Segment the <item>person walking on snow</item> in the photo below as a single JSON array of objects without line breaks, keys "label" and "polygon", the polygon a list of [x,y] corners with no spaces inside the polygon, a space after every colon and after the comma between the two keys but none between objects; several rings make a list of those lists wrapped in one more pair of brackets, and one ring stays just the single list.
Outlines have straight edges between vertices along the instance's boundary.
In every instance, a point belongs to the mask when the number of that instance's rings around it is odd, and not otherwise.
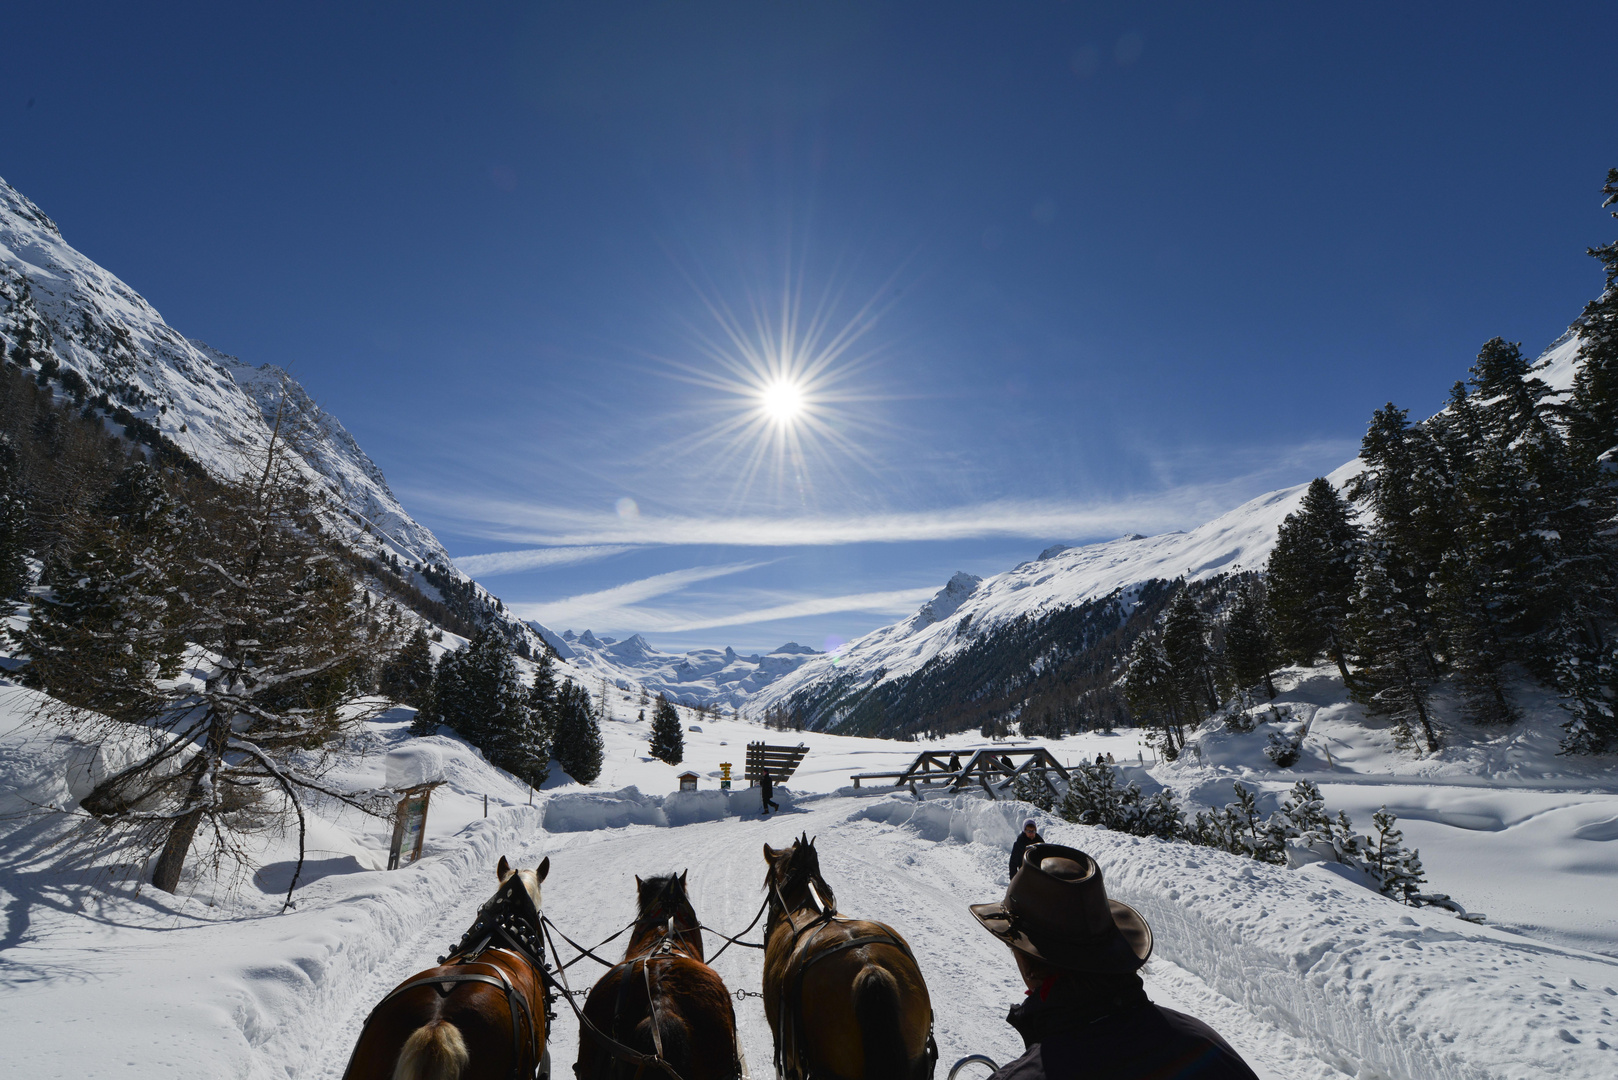
[{"label": "person walking on snow", "polygon": [[769,771],[766,769],[761,771],[760,781],[761,801],[761,813],[766,817],[772,807],[779,812],[779,806],[773,799],[773,783]]},{"label": "person walking on snow", "polygon": [[1030,818],[1025,820],[1022,831],[1015,840],[1011,852],[1008,878],[1014,878],[1022,866],[1025,852],[1030,845],[1044,842],[1042,837],[1038,834],[1036,819]]},{"label": "person walking on snow", "polygon": [[1257,1080],[1256,1074],[1216,1032],[1196,1018],[1151,1003],[1137,972],[1150,955],[1154,941],[1149,925],[1132,907],[1107,897],[1100,868],[1090,856],[1074,848],[1042,843],[1029,846],[1024,862],[999,903],[970,905],[970,912],[991,933],[1009,946],[1027,989],[1025,1000],[1013,1006],[1006,1019],[1024,1038],[1026,1053],[997,1070],[989,1080]]}]

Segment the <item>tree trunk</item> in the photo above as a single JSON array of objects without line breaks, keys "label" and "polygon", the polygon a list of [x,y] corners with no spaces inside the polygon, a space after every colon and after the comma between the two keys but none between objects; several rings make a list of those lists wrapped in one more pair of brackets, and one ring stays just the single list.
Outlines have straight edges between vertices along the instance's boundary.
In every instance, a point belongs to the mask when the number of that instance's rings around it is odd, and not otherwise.
[{"label": "tree trunk", "polygon": [[[201,806],[174,820],[154,870],[152,882],[155,887],[171,893],[177,888],[186,858],[207,806]],[[196,762],[197,772],[187,792],[186,802],[198,803],[207,791],[205,780],[221,758],[230,733],[229,723],[221,721],[217,715],[211,715],[206,742]]]},{"label": "tree trunk", "polygon": [[176,890],[188,851],[205,811],[200,807],[175,820],[153,872],[152,885],[171,894]]},{"label": "tree trunk", "polygon": [[1278,693],[1272,679],[1271,673],[1266,671],[1263,678],[1270,700],[1274,700],[1278,695]]}]

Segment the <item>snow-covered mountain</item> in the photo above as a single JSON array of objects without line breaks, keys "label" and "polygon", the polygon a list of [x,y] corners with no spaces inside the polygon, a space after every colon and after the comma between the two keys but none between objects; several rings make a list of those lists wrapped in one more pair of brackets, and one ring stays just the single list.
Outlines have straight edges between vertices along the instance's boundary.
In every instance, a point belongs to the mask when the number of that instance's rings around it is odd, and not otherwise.
[{"label": "snow-covered mountain", "polygon": [[[947,659],[1020,618],[1038,616],[1121,592],[1121,612],[1129,613],[1132,588],[1153,579],[1197,581],[1232,572],[1260,569],[1268,558],[1282,520],[1299,506],[1308,482],[1264,494],[1192,530],[1145,537],[1137,535],[1081,546],[1053,545],[1033,559],[985,580],[959,572],[911,617],[858,638],[830,654],[813,658],[762,689],[753,702],[758,709],[789,702],[813,716],[821,703],[834,699],[847,701],[852,688],[870,688],[910,676],[934,660]],[[1534,373],[1555,390],[1570,388],[1580,341],[1571,330],[1540,355]],[[1328,479],[1339,488],[1363,469],[1357,458],[1329,474]]]},{"label": "snow-covered mountain", "polygon": [[638,683],[654,694],[660,693],[679,704],[744,708],[763,689],[824,653],[791,641],[767,654],[737,654],[732,648],[695,650],[685,653],[660,652],[638,634],[622,640],[595,636],[589,629],[578,635],[572,629],[559,634],[535,623],[529,624],[545,638],[559,656],[593,678],[602,678],[624,690]]},{"label": "snow-covered mountain", "polygon": [[[457,570],[440,541],[401,506],[380,470],[338,420],[318,407],[284,369],[272,365],[254,366],[180,333],[131,287],[66,242],[56,224],[29,199],[0,178],[0,345],[15,354],[25,341],[37,368],[59,365],[58,381],[66,393],[75,377],[83,382],[77,389],[87,399],[106,398],[106,413],[129,414],[122,423],[145,427],[217,476],[239,477],[255,448],[265,446],[279,410],[298,417],[302,432],[293,442],[312,488],[327,495],[330,525],[359,553],[437,566],[507,625],[514,639],[531,633],[523,624],[495,609],[491,597]],[[432,583],[418,575],[413,583],[432,600],[444,598]]]}]

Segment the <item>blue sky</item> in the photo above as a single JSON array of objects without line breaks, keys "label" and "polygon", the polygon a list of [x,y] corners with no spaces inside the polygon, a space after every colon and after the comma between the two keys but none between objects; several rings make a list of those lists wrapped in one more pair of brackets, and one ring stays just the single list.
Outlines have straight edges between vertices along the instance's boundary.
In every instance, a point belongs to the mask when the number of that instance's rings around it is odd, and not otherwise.
[{"label": "blue sky", "polygon": [[[958,569],[987,575],[1061,543],[1192,526],[1266,489],[1306,480],[1350,458],[1371,411],[1389,398],[1419,414],[1435,410],[1483,341],[1497,333],[1536,351],[1559,333],[1601,283],[1584,247],[1611,238],[1597,190],[1618,152],[1610,79],[1618,6],[1220,4],[787,4],[731,4],[42,5],[9,14],[0,84],[0,173],[56,218],[70,241],[136,287],[181,331],[248,360],[286,365],[377,459],[402,499],[497,595],[559,629],[644,632],[662,648],[837,643],[908,613]],[[780,370],[801,383],[807,409],[788,425],[763,418],[760,394]]]}]

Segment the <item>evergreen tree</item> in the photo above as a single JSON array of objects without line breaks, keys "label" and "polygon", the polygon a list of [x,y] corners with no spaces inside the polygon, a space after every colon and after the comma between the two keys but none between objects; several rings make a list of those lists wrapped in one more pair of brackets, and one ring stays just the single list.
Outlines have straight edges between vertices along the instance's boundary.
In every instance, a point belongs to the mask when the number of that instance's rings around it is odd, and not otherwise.
[{"label": "evergreen tree", "polygon": [[547,778],[550,753],[546,734],[529,707],[529,690],[523,684],[513,655],[502,634],[492,626],[479,631],[466,647],[446,655],[439,663],[433,691],[440,722],[449,725],[482,751],[489,761],[537,787]]},{"label": "evergreen tree", "polygon": [[1380,543],[1379,565],[1399,591],[1409,631],[1432,680],[1440,674],[1435,648],[1439,642],[1438,628],[1432,614],[1429,587],[1451,545],[1451,529],[1454,522],[1454,482],[1438,442],[1427,428],[1409,423],[1407,412],[1389,404],[1375,412],[1361,445],[1361,457],[1367,468],[1349,484],[1350,498],[1370,506],[1374,512],[1373,538]]},{"label": "evergreen tree", "polygon": [[675,707],[660,693],[655,703],[650,750],[652,756],[672,765],[679,764],[683,759],[683,730]]},{"label": "evergreen tree", "polygon": [[28,518],[22,487],[20,466],[17,453],[8,436],[0,432],[0,616],[10,613],[30,581],[26,562]]},{"label": "evergreen tree", "polygon": [[1351,507],[1324,478],[1317,478],[1310,486],[1298,510],[1282,522],[1266,570],[1270,625],[1281,654],[1293,662],[1311,663],[1324,652],[1336,663],[1346,683],[1353,681],[1346,664],[1346,623],[1358,554],[1362,543],[1360,531],[1353,521]]},{"label": "evergreen tree", "polygon": [[592,783],[600,774],[604,757],[604,747],[597,716],[586,690],[565,679],[556,696],[554,736],[554,757],[575,781],[584,784]]},{"label": "evergreen tree", "polygon": [[1377,713],[1389,716],[1408,734],[1412,723],[1419,725],[1429,754],[1437,749],[1438,741],[1427,701],[1432,680],[1424,653],[1419,625],[1404,592],[1387,568],[1388,548],[1379,544],[1371,546],[1362,557],[1350,619],[1350,629],[1357,646],[1361,668],[1350,688],[1351,695]]},{"label": "evergreen tree", "polygon": [[1257,586],[1250,580],[1238,587],[1225,632],[1224,644],[1226,661],[1239,687],[1244,690],[1262,682],[1273,700],[1278,695],[1271,676],[1277,664],[1275,646],[1264,616],[1264,604],[1257,594]]},{"label": "evergreen tree", "polygon": [[[1605,272],[1605,286],[1600,296],[1585,307],[1577,327],[1580,337],[1579,364],[1567,409],[1570,437],[1583,458],[1593,461],[1605,457],[1610,461],[1618,447],[1618,240],[1588,250],[1588,254],[1601,262]],[[1603,190],[1603,207],[1618,206],[1618,168],[1609,170]]]},{"label": "evergreen tree", "polygon": [[97,526],[83,531],[84,546],[53,568],[54,587],[36,606],[22,641],[31,660],[21,674],[25,683],[45,690],[57,698],[126,723],[144,723],[162,714],[172,697],[156,680],[176,677],[185,643],[173,627],[186,519],[158,475],[139,457],[117,479],[98,507]]},{"label": "evergreen tree", "polygon": [[1218,708],[1212,673],[1213,654],[1208,642],[1209,620],[1192,599],[1188,590],[1182,583],[1166,613],[1161,638],[1162,648],[1175,673],[1186,713],[1192,720],[1199,719],[1203,705],[1210,713]]},{"label": "evergreen tree", "polygon": [[1150,634],[1142,634],[1135,642],[1126,660],[1122,683],[1125,700],[1136,716],[1149,725],[1156,723],[1158,729],[1153,738],[1166,759],[1175,760],[1184,744],[1183,715],[1184,704],[1180,680],[1160,642]]},{"label": "evergreen tree", "polygon": [[381,667],[379,692],[392,699],[421,710],[431,692],[434,675],[434,663],[430,645],[424,628],[419,626],[398,652]]}]

